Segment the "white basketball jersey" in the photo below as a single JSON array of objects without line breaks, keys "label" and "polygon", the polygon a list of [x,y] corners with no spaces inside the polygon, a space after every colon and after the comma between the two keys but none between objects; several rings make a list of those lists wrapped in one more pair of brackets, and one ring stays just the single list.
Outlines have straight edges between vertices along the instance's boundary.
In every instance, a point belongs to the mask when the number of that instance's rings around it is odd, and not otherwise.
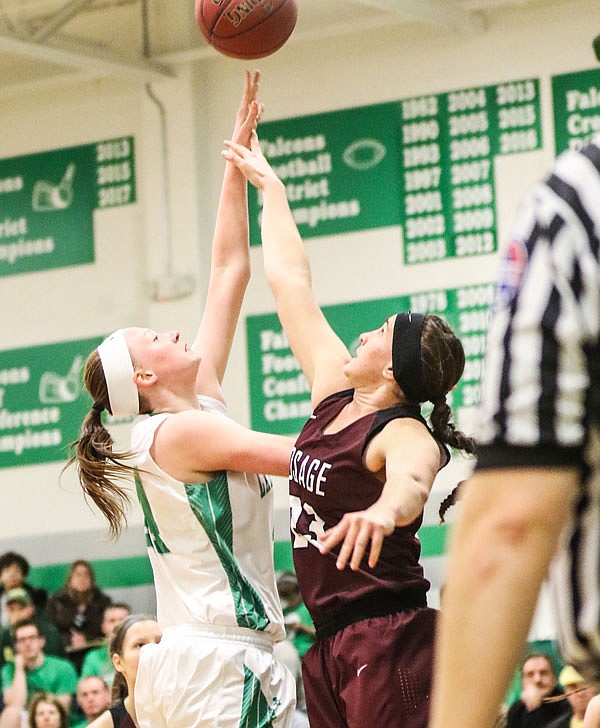
[{"label": "white basketball jersey", "polygon": [[[162,627],[194,623],[243,627],[271,634],[275,642],[285,638],[283,619],[276,588],[273,559],[273,496],[271,480],[266,476],[228,471],[215,472],[213,479],[204,484],[184,483],[174,479],[159,468],[149,453],[157,429],[170,414],[136,417],[132,430],[132,449],[136,454],[136,490],[145,517],[146,541],[153,571],[157,600],[157,618]],[[224,405],[211,397],[198,396],[199,402],[205,411],[227,415]]]}]

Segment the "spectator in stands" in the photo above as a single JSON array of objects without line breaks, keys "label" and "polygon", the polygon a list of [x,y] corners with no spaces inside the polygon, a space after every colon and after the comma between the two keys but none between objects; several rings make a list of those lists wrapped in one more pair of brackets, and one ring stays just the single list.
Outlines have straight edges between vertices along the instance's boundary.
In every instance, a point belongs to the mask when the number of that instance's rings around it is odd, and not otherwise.
[{"label": "spectator in stands", "polygon": [[525,656],[532,653],[543,653],[548,654],[551,658],[555,673],[558,675],[565,665],[559,645],[556,639],[540,639],[528,640],[525,644],[514,672],[512,680],[503,702],[507,709],[514,702],[519,699],[521,691],[522,674],[521,665]]},{"label": "spectator in stands", "polygon": [[108,647],[109,639],[113,629],[132,613],[129,605],[125,603],[114,603],[105,607],[103,620],[101,626],[102,632],[105,638],[103,645],[92,649],[86,654],[82,664],[81,673],[81,677],[94,676],[100,676],[108,686],[112,686],[115,670]]},{"label": "spectator in stands", "polygon": [[561,671],[559,675],[559,683],[564,690],[567,699],[571,707],[572,713],[556,721],[552,722],[549,728],[583,728],[584,724],[584,719],[588,705],[598,691],[583,678],[574,667],[570,665],[566,665]]},{"label": "spectator in stands", "polygon": [[84,728],[95,720],[109,708],[111,701],[111,693],[107,684],[99,676],[83,677],[78,683],[76,696],[79,706],[85,717],[85,720],[77,724],[72,728]]},{"label": "spectator in stands", "polygon": [[315,630],[313,622],[301,596],[296,577],[293,572],[284,571],[278,576],[277,587],[283,612],[286,631],[298,653],[301,660],[315,641]]},{"label": "spectator in stands", "polygon": [[4,702],[5,706],[0,724],[0,728],[20,728],[25,707],[37,692],[48,692],[57,696],[67,712],[70,710],[72,696],[77,690],[77,675],[73,666],[68,660],[44,654],[44,639],[37,624],[32,620],[17,623],[14,627],[15,658],[13,663],[7,663],[2,669],[1,676]]},{"label": "spectator in stands", "polygon": [[136,716],[134,698],[134,690],[141,650],[145,644],[160,643],[162,631],[155,619],[149,616],[138,614],[133,614],[124,619],[112,632],[109,645],[109,650],[117,673],[113,682],[111,707],[89,726],[92,728],[135,728],[136,724],[135,720]]},{"label": "spectator in stands", "polygon": [[528,654],[522,662],[521,697],[511,705],[508,711],[506,728],[546,728],[554,721],[571,715],[571,708],[567,700],[562,700],[555,702],[546,702],[546,699],[560,696],[564,694],[559,685],[550,654],[541,652]]},{"label": "spectator in stands", "polygon": [[60,701],[56,696],[44,693],[36,695],[31,705],[29,712],[29,720],[27,725],[31,728],[68,728],[69,725],[67,713],[64,707]]},{"label": "spectator in stands", "polygon": [[47,607],[48,615],[59,631],[64,646],[70,658],[79,670],[86,652],[92,646],[98,646],[104,637],[101,627],[104,611],[107,605],[111,603],[111,599],[97,587],[94,570],[89,562],[81,559],[72,563],[67,574],[64,587],[50,596]]},{"label": "spectator in stands", "polygon": [[57,629],[46,617],[45,610],[37,611],[32,603],[30,594],[25,588],[20,587],[8,591],[6,595],[6,604],[9,621],[9,626],[0,631],[0,670],[6,662],[12,662],[14,658],[14,640],[13,631],[14,625],[22,621],[35,619],[45,640],[44,653],[64,658],[65,652]]},{"label": "spectator in stands", "polygon": [[0,556],[0,626],[5,627],[9,625],[8,615],[6,609],[6,593],[11,590],[17,588],[23,588],[30,594],[32,602],[39,612],[45,608],[48,595],[46,590],[33,587],[25,581],[30,571],[30,566],[27,560],[20,554],[13,552],[6,552]]}]

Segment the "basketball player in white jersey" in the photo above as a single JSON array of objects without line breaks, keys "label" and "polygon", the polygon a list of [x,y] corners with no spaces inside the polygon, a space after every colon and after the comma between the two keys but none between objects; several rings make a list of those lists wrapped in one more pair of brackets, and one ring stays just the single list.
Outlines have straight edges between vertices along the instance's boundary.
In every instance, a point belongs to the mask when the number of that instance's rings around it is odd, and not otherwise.
[{"label": "basketball player in white jersey", "polygon": [[[213,243],[211,272],[205,309],[196,339],[189,347],[175,330],[160,334],[145,328],[120,329],[107,338],[87,359],[85,383],[95,402],[84,422],[74,458],[82,486],[108,519],[111,532],[116,535],[123,524],[127,495],[118,481],[133,474],[146,525],[146,539],[156,587],[158,621],[164,632],[160,644],[143,647],[135,687],[136,714],[140,728],[237,728],[242,725],[290,727],[295,705],[294,677],[272,656],[273,643],[286,638],[273,569],[272,481],[258,473],[287,474],[292,441],[284,437],[250,431],[227,418],[221,385],[249,273],[246,183],[239,170],[227,162]],[[256,99],[259,77],[256,72],[248,74],[234,134],[246,146],[262,110]],[[117,416],[138,415],[133,425],[131,454],[115,453],[100,415],[104,409]]]}]

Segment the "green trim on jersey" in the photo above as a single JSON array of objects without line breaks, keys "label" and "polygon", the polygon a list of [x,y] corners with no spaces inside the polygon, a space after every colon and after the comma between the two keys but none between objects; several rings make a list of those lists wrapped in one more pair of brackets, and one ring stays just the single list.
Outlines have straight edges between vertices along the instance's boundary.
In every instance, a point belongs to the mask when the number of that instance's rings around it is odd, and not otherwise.
[{"label": "green trim on jersey", "polygon": [[135,468],[135,483],[137,496],[141,506],[144,515],[145,527],[146,544],[149,548],[153,548],[157,553],[162,554],[170,553],[170,551],[161,538],[159,528],[153,514],[147,497],[144,491],[139,471]]},{"label": "green trim on jersey", "polygon": [[244,666],[244,673],[245,677],[244,681],[240,723],[239,728],[272,728],[273,721],[276,716],[275,708],[279,702],[276,697],[273,706],[269,706],[266,698],[261,690],[260,682],[248,667]]},{"label": "green trim on jersey", "polygon": [[228,579],[234,601],[237,625],[255,630],[263,630],[268,626],[269,622],[265,607],[259,595],[241,572],[233,551],[233,519],[228,487],[227,474],[223,472],[204,485],[185,484],[185,489],[191,509],[210,540]]}]

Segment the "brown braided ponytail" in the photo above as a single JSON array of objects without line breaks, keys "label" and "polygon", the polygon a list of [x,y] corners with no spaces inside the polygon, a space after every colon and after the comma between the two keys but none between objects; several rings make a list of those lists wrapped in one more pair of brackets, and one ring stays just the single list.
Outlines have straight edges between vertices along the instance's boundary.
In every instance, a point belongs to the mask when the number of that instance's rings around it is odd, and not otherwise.
[{"label": "brown braided ponytail", "polygon": [[460,341],[451,328],[443,319],[434,315],[426,315],[424,319],[421,340],[421,357],[423,377],[433,408],[429,419],[435,437],[441,442],[470,455],[475,453],[475,440],[456,429],[451,420],[452,412],[446,401],[446,395],[457,384],[464,370],[465,360],[464,350]]},{"label": "brown braided ponytail", "polygon": [[462,496],[462,494],[466,480],[462,480],[456,485],[448,495],[444,498],[440,504],[438,513],[439,515],[440,523],[445,523],[445,515],[448,509],[456,503]]},{"label": "brown braided ponytail", "polygon": [[[456,385],[463,373],[465,362],[464,350],[460,341],[451,328],[443,319],[434,315],[426,315],[424,320],[421,341],[421,355],[423,376],[433,407],[429,419],[433,434],[439,441],[467,455],[475,455],[476,445],[474,439],[457,429],[452,421],[452,411],[446,400],[447,393]],[[444,522],[446,512],[459,499],[465,481],[461,481],[442,502],[439,509],[440,522]]]}]

